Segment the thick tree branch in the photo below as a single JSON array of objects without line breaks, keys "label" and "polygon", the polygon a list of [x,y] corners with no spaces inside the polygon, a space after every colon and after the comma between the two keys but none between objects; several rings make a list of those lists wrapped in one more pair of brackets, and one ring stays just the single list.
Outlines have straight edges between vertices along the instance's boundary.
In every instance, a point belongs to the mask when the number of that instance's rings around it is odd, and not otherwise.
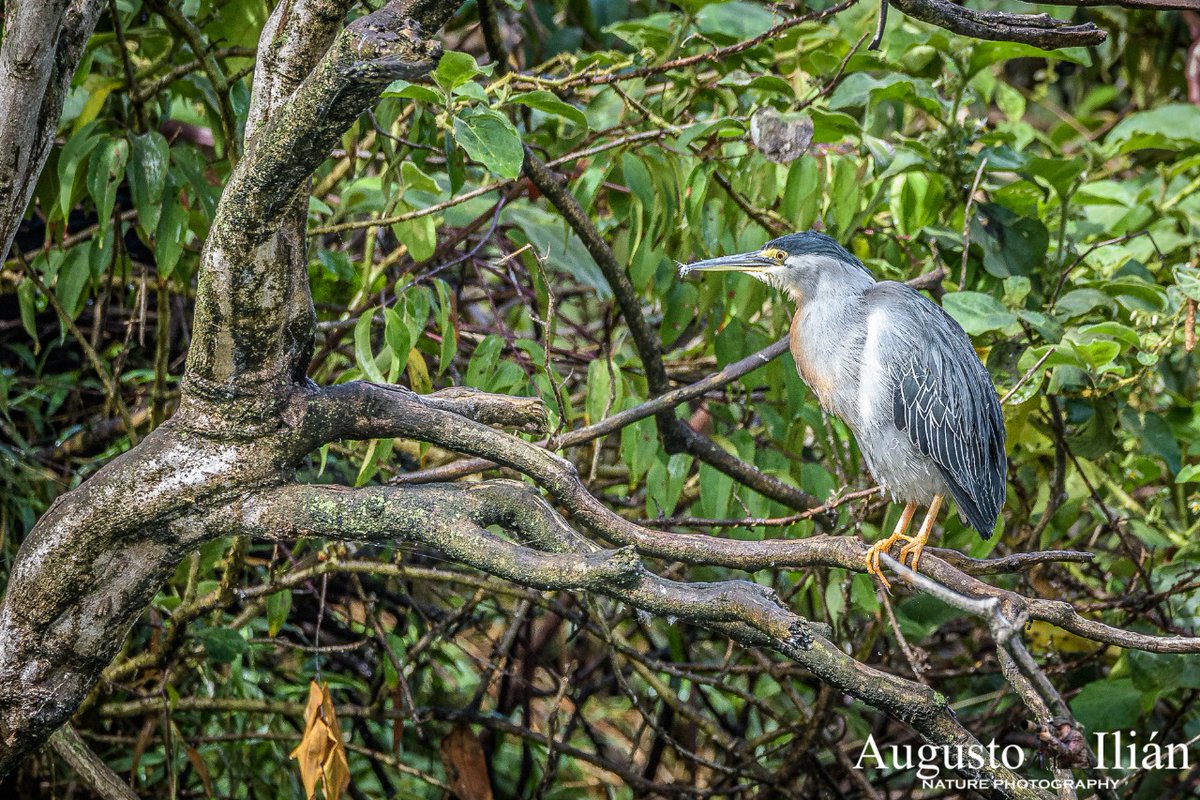
[{"label": "thick tree branch", "polygon": [[[771,361],[787,351],[788,344],[785,338],[694,383],[667,392],[629,409],[619,412],[590,425],[568,431],[555,437],[553,441],[545,440],[539,442],[539,446],[552,446],[556,451],[581,445],[618,431],[631,424],[705,395],[727,385]],[[399,474],[393,481],[395,485],[426,483],[453,480],[496,467],[496,463],[483,459],[466,459],[417,472]]]},{"label": "thick tree branch", "polygon": [[1200,11],[1200,0],[1021,0],[1025,2],[1049,5],[1080,7],[1117,7],[1135,9],[1168,10],[1189,10]]},{"label": "thick tree branch", "polygon": [[69,84],[102,7],[100,0],[16,0],[6,4],[0,58],[0,167],[0,262],[5,260],[51,148]]},{"label": "thick tree branch", "polygon": [[[291,199],[344,130],[392,76],[422,73],[434,64],[440,46],[421,39],[419,22],[399,16],[403,3],[394,3],[351,24],[337,39],[321,64],[262,127],[250,154],[241,160],[226,191],[202,261],[199,306],[187,381],[180,412],[129,452],[104,467],[79,488],[59,498],[24,541],[12,569],[0,613],[0,776],[6,773],[24,753],[36,747],[73,712],[121,644],[126,631],[182,556],[209,534],[196,526],[196,510],[221,505],[238,493],[279,483],[309,447],[304,431],[309,389],[298,365],[308,361],[300,337],[285,330],[289,294],[308,291],[288,283],[289,254],[276,252],[260,260],[255,248],[273,238],[285,216],[297,208]],[[453,0],[418,5],[429,20],[444,20],[459,4]]]},{"label": "thick tree branch", "polygon": [[138,800],[137,794],[90,749],[72,726],[68,724],[59,729],[50,739],[50,744],[54,750],[75,772],[96,795],[107,800]]},{"label": "thick tree branch", "polygon": [[1106,40],[1107,34],[1091,23],[1076,24],[1052,18],[1045,14],[1031,15],[975,11],[945,0],[890,0],[891,4],[909,16],[965,36],[981,39],[1018,42],[1046,49],[1096,45]]},{"label": "thick tree branch", "polygon": [[[527,475],[562,505],[576,522],[605,541],[624,546],[631,545],[644,555],[700,565],[711,565],[751,571],[775,568],[836,567],[863,573],[866,544],[857,537],[816,536],[797,540],[744,541],[710,536],[652,531],[621,517],[589,493],[580,480],[574,465],[534,444],[424,404],[416,396],[360,381],[324,389],[311,395],[310,428],[303,433],[316,445],[326,438],[398,437],[415,439],[488,460]],[[1050,622],[1061,628],[1093,640],[1155,652],[1200,652],[1200,637],[1156,636],[1127,631],[1081,616],[1069,603],[1031,598],[986,584],[927,551],[922,561],[922,572],[962,595],[978,598],[997,597],[1016,608],[1025,608],[1031,618]]]},{"label": "thick tree branch", "polygon": [[[586,588],[657,615],[669,616],[718,631],[747,646],[766,646],[781,652],[832,685],[910,725],[931,743],[971,746],[978,742],[956,719],[946,699],[928,687],[876,670],[843,653],[818,627],[784,607],[771,591],[750,582],[682,583],[661,578],[642,569],[632,550],[596,553],[590,542],[577,534],[531,488],[504,480],[472,485],[439,485],[404,488],[374,487],[352,490],[335,487],[289,486],[253,494],[210,515],[209,522],[220,530],[244,532],[271,539],[310,535],[330,538],[375,540],[395,535],[433,545],[457,560],[509,580],[540,588]],[[1041,793],[1019,786],[1016,775],[1001,767],[963,770],[964,777],[982,780],[992,788],[984,794],[999,798],[1042,798]],[[499,524],[547,553],[516,545],[483,530],[483,526]]]},{"label": "thick tree branch", "polygon": [[[184,397],[223,402],[232,396],[256,399],[257,407],[247,410],[266,418],[276,414],[271,402],[291,383],[302,380],[311,352],[312,312],[293,312],[297,294],[308,295],[307,288],[286,266],[303,258],[303,237],[279,237],[270,248],[264,248],[283,224],[299,227],[302,210],[295,195],[345,131],[374,101],[389,81],[426,74],[437,62],[442,50],[439,42],[427,40],[420,20],[404,16],[401,2],[394,2],[353,22],[338,34],[325,56],[289,98],[257,130],[250,152],[236,166],[225,188],[202,257],[194,326],[196,333],[188,358]],[[443,0],[442,4],[457,8],[457,0]]]}]

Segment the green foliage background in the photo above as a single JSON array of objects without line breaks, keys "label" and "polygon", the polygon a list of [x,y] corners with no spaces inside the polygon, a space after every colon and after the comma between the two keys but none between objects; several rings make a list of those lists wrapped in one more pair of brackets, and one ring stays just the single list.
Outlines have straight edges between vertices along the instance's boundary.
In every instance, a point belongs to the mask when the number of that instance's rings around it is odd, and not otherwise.
[{"label": "green foliage background", "polygon": [[[879,52],[866,51],[875,4],[781,31],[738,53],[628,79],[621,73],[749,40],[798,11],[746,2],[509,1],[499,11],[519,74],[499,71],[487,56],[471,5],[448,27],[447,54],[430,82],[394,84],[315,177],[310,209],[311,280],[321,325],[312,375],[327,384],[362,377],[428,390],[453,384],[545,399],[558,430],[595,422],[648,399],[640,364],[599,269],[553,208],[519,177],[523,142],[570,176],[570,188],[627,269],[661,338],[672,378],[689,383],[784,336],[793,310],[780,295],[741,275],[680,282],[675,262],[754,248],[776,234],[817,226],[844,242],[882,279],[905,280],[944,269],[935,294],[972,336],[1006,401],[1011,481],[1000,534],[985,543],[949,514],[941,540],[973,556],[1050,549],[1088,549],[1096,560],[993,579],[1023,593],[1071,601],[1105,621],[1143,631],[1196,633],[1200,608],[1196,540],[1200,474],[1195,355],[1185,349],[1187,301],[1200,299],[1200,107],[1188,103],[1182,68],[1188,30],[1177,14],[1088,10],[1112,36],[1098,49],[1046,53],[1025,46],[961,39],[894,16]],[[770,657],[729,650],[724,639],[581,597],[547,597],[464,572],[430,552],[305,542],[291,549],[225,541],[201,551],[165,586],[79,721],[88,741],[145,796],[293,797],[300,784],[288,757],[299,720],[271,702],[301,702],[318,671],[353,718],[351,766],[362,794],[439,797],[447,774],[438,744],[456,720],[480,734],[498,796],[636,796],[639,782],[708,786],[717,796],[816,796],[822,779],[855,796],[852,762],[867,732],[904,742],[905,731]],[[249,102],[254,47],[269,8],[259,0],[187,0],[174,4],[195,27],[189,32],[137,0],[117,0],[120,34],[106,15],[80,67],[28,222],[0,280],[0,585],[23,537],[51,500],[132,444],[113,422],[123,402],[145,430],[169,414],[186,350],[195,267]],[[870,486],[851,435],[820,410],[786,355],[682,413],[741,458],[821,498]],[[1027,631],[1039,658],[1089,731],[1134,729],[1176,742],[1200,735],[1195,658],[1132,653],[1085,642],[1040,624]],[[594,446],[567,451],[595,493],[633,519],[779,517],[791,512],[686,455],[666,455],[649,418]],[[893,597],[895,624],[972,731],[1029,744],[1021,707],[999,674],[985,630],[927,596]],[[828,623],[849,651],[883,668],[910,674],[887,610],[866,575],[816,570],[756,574],[803,614]],[[366,484],[449,462],[456,456],[403,441],[328,447],[306,477]],[[769,162],[749,139],[749,116],[765,106],[812,121],[812,147],[790,165]],[[897,512],[869,499],[841,505],[826,521],[834,532],[877,538]],[[1123,796],[1194,791],[1196,777],[1155,770],[1130,776]],[[812,535],[811,519],[778,526],[698,526],[717,535],[751,539]],[[45,755],[12,781],[62,788],[66,779]],[[672,568],[681,579],[726,578],[723,570]],[[866,774],[878,786],[908,786],[912,775]],[[98,377],[89,348],[119,387],[119,401]],[[547,732],[570,748],[548,755]],[[190,39],[212,50],[199,64]]]}]

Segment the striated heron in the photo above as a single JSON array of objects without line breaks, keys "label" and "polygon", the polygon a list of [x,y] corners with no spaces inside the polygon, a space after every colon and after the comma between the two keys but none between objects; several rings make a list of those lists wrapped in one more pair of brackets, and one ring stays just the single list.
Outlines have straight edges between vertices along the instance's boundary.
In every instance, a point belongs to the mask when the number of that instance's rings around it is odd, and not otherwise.
[{"label": "striated heron", "polygon": [[[695,271],[739,271],[785,291],[798,306],[790,330],[790,347],[798,372],[825,410],[842,419],[852,431],[873,477],[904,508],[892,535],[870,546],[866,556],[867,571],[889,586],[879,567],[880,555],[901,541],[900,562],[910,557],[915,571],[946,495],[953,497],[961,517],[986,539],[991,536],[1005,498],[1006,482],[1005,428],[1000,404],[989,376],[962,327],[939,306],[904,283],[876,280],[862,262],[825,234],[809,231],[775,238],[758,251],[715,258],[679,267],[681,277]],[[908,534],[917,506],[929,507],[915,537]]]}]

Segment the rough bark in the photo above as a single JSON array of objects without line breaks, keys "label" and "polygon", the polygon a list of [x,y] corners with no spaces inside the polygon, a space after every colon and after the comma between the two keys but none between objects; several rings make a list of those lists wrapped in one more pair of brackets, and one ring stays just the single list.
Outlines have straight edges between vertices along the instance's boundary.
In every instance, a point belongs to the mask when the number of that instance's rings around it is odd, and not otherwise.
[{"label": "rough bark", "polygon": [[[327,49],[314,45],[271,51],[294,75],[307,75],[293,92],[286,77],[272,82],[271,100],[258,103],[255,138],[226,187],[203,254],[195,330],[179,412],[133,449],[104,467],[79,488],[59,498],[30,533],[18,554],[0,610],[0,775],[68,719],[120,645],[129,627],[182,556],[212,531],[197,521],[204,509],[222,506],[250,488],[276,485],[287,479],[290,467],[312,448],[305,421],[312,389],[302,372],[311,351],[311,314],[293,310],[311,305],[306,284],[292,279],[304,261],[302,236],[275,236],[287,218],[298,190],[343,132],[374,101],[382,87],[397,76],[415,77],[435,66],[441,45],[423,38],[424,25],[435,31],[459,5],[455,0],[393,3],[346,26]],[[333,35],[331,3],[314,12],[276,20],[275,35],[302,40],[311,29]],[[42,29],[43,45],[17,54],[26,78],[55,63],[43,44],[55,40]],[[48,25],[26,2],[11,19],[10,25]],[[48,9],[61,15],[71,7],[59,2]],[[302,218],[290,220],[291,233],[301,230]],[[41,93],[51,94],[44,76]]]},{"label": "rough bark", "polygon": [[3,40],[0,50],[0,162],[0,262],[6,258],[51,147],[70,81],[95,26],[101,7],[101,0],[11,0],[5,7]]},{"label": "rough bark", "polygon": [[1031,15],[986,11],[975,11],[945,0],[890,0],[891,4],[909,16],[965,36],[982,39],[1024,43],[1045,49],[1097,45],[1106,40],[1107,34],[1090,22],[1078,24],[1056,19],[1044,14]]}]

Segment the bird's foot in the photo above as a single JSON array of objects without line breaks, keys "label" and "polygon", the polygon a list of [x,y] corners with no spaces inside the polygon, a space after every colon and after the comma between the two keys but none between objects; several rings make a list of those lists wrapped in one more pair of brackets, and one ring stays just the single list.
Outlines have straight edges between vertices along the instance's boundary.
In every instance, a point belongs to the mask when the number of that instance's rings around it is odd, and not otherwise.
[{"label": "bird's foot", "polygon": [[920,558],[929,538],[929,532],[923,527],[916,537],[911,537],[908,543],[901,549],[899,560],[901,564],[904,564],[906,558],[911,555],[909,566],[914,572],[918,571],[918,566]]},{"label": "bird's foot", "polygon": [[[891,584],[883,574],[880,565],[880,554],[890,551],[891,547],[898,542],[903,541],[906,545],[902,548],[900,561],[903,563],[905,553],[917,542],[917,538],[900,533],[894,533],[886,539],[878,541],[869,548],[865,555],[867,573],[876,577],[890,593]],[[924,541],[920,545],[924,547]]]}]

